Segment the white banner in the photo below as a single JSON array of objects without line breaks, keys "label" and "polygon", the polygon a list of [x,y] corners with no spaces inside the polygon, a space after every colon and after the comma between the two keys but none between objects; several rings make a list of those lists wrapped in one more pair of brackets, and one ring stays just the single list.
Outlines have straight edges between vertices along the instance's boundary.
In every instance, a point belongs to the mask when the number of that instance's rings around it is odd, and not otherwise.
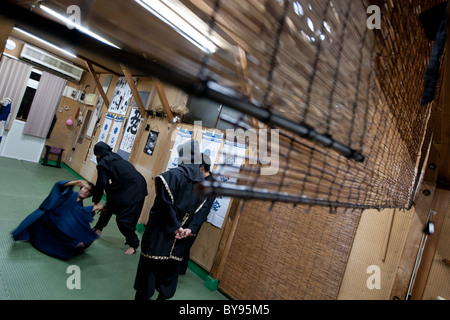
[{"label": "white banner", "polygon": [[[235,183],[236,179],[232,177],[220,176],[220,174],[232,173],[233,172],[238,173],[245,157],[246,150],[246,146],[225,140],[218,166],[214,173],[217,174],[217,179],[224,182]],[[221,228],[230,204],[231,198],[227,197],[217,196],[212,207],[207,219],[207,221],[216,227]]]},{"label": "white banner", "polygon": [[[99,137],[97,142],[106,142],[107,137],[111,127],[112,122],[114,118],[114,116],[110,114],[107,114],[103,123]],[[91,161],[97,164],[96,158],[94,154],[93,153],[93,148],[92,150],[92,154]]]},{"label": "white banner", "polygon": [[208,132],[204,132],[201,143],[200,150],[203,154],[204,153],[210,157],[211,161],[211,169],[212,171],[214,165],[216,162],[220,147],[222,143],[223,134],[217,134]]},{"label": "white banner", "polygon": [[114,151],[119,135],[122,125],[123,125],[124,117],[115,116],[114,122],[111,127],[107,144],[110,146],[113,151]]},{"label": "white banner", "polygon": [[105,142],[107,138],[108,134],[110,130],[111,125],[114,118],[114,116],[109,114],[107,114],[104,121],[99,137],[98,141],[96,142]]},{"label": "white banner", "polygon": [[132,107],[126,126],[124,130],[118,153],[122,155],[122,151],[128,154],[130,154],[141,122],[142,118],[140,111],[137,107]]},{"label": "white banner", "polygon": [[[108,109],[108,113],[112,113],[124,116],[126,115],[129,106],[132,98],[132,92],[125,77],[120,77],[117,82],[112,100],[111,101]],[[137,78],[133,78],[134,83],[137,84]]]},{"label": "white banner", "polygon": [[177,148],[182,144],[192,139],[192,135],[193,131],[185,130],[180,127],[178,130],[177,136],[174,143],[167,166],[166,171],[172,168],[174,168],[178,166],[178,153]]}]

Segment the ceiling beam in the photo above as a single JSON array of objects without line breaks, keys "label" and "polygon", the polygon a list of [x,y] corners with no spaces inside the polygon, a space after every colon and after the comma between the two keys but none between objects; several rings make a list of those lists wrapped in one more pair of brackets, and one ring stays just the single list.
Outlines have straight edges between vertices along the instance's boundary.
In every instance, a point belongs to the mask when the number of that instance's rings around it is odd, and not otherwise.
[{"label": "ceiling beam", "polygon": [[0,58],[3,53],[4,52],[7,41],[13,29],[14,25],[14,21],[11,20],[6,17],[1,17],[0,22]]},{"label": "ceiling beam", "polygon": [[145,108],[143,104],[132,76],[127,66],[120,64],[122,70],[130,88],[132,92],[135,101],[137,105],[142,117],[145,118],[146,114],[147,114]]},{"label": "ceiling beam", "polygon": [[109,100],[107,97],[106,93],[105,93],[97,75],[91,62],[87,60],[85,60],[85,62],[89,71],[91,75],[94,79],[96,85],[101,95],[106,106],[109,106]]},{"label": "ceiling beam", "polygon": [[158,79],[154,78],[155,88],[156,86],[158,96],[168,117],[169,122],[172,123],[174,118],[173,114],[170,108],[170,106],[163,87],[161,83]]},{"label": "ceiling beam", "polygon": [[[447,53],[445,56],[444,65],[444,78],[442,87],[441,106],[440,104],[442,114],[437,117],[437,127],[441,127],[440,133],[441,155],[439,171],[438,176],[438,184],[450,184],[450,54]],[[450,41],[449,37],[447,37],[446,45],[449,49]]]},{"label": "ceiling beam", "polygon": [[[91,60],[82,56],[78,56],[78,58],[84,61],[89,61],[91,65],[98,68],[99,69],[104,70],[100,72],[98,69],[95,73],[98,75],[103,74],[111,74],[120,77],[124,75],[122,74],[110,69],[109,68]],[[94,69],[95,71],[95,68]]]}]

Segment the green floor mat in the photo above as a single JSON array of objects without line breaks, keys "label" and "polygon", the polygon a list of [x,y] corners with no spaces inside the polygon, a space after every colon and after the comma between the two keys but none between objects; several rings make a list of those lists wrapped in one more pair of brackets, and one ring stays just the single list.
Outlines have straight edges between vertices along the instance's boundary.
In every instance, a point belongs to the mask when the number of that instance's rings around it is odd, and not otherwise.
[{"label": "green floor mat", "polygon": [[[29,242],[14,242],[10,234],[26,216],[36,209],[57,181],[79,179],[63,168],[46,167],[39,164],[0,157],[0,174],[2,182],[0,188],[0,300],[129,300],[134,298],[133,284],[139,258],[139,249],[136,255],[127,256],[123,253],[127,248],[124,237],[120,233],[113,218],[99,238],[82,254],[69,261],[63,261],[46,255],[38,251]],[[227,300],[219,291],[212,292],[204,286],[204,281],[189,269],[187,275],[180,277],[174,300]],[[72,288],[74,284],[80,284],[80,289]],[[79,273],[70,267],[75,266]],[[89,199],[86,205],[91,204]]]}]

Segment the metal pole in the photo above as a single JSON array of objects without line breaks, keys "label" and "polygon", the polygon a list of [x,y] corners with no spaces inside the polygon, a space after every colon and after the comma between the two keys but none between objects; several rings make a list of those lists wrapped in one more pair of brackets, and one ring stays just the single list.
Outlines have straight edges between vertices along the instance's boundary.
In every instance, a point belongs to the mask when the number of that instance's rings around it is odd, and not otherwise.
[{"label": "metal pole", "polygon": [[313,206],[338,207],[344,208],[363,209],[368,209],[373,208],[373,206],[342,202],[308,198],[307,196],[294,195],[283,192],[276,192],[264,189],[260,189],[239,185],[214,181],[215,182],[204,181],[196,185],[196,191],[203,196],[216,196],[218,195],[243,199],[249,199],[276,202],[283,202],[301,204]]}]

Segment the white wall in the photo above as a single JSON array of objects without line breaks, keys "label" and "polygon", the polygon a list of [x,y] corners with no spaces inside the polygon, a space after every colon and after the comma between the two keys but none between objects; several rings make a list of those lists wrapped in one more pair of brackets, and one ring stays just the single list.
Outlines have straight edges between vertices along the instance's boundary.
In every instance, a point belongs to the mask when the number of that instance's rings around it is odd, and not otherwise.
[{"label": "white wall", "polygon": [[2,144],[0,148],[0,155],[6,157],[38,163],[44,147],[45,145],[46,139],[44,139],[27,135],[23,135],[23,129],[25,125],[25,122],[15,119],[9,131],[5,131],[2,140]]}]

